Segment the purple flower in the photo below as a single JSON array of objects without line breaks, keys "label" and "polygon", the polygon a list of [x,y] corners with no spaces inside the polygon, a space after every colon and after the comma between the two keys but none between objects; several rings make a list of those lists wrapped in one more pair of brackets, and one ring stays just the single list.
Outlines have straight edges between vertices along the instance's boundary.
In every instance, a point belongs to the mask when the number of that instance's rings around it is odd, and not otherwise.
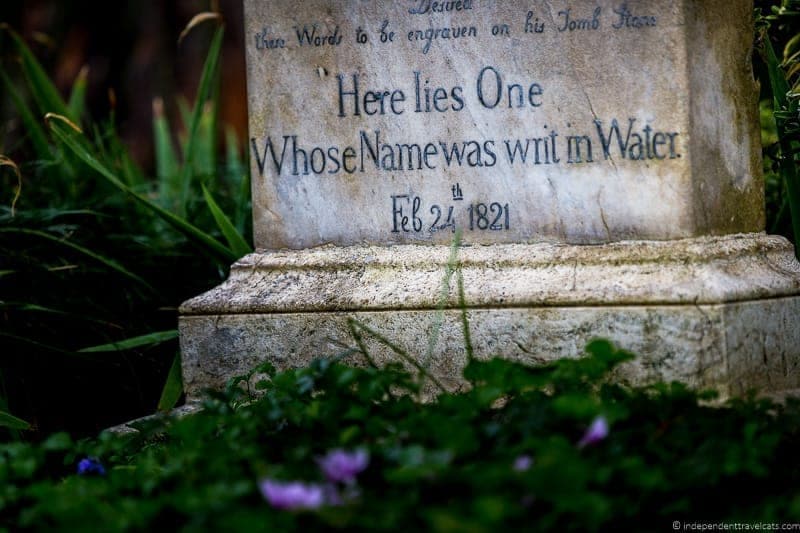
[{"label": "purple flower", "polygon": [[604,416],[600,415],[595,418],[578,443],[578,447],[582,448],[588,445],[595,444],[605,439],[609,433],[608,423]]},{"label": "purple flower", "polygon": [[274,507],[278,509],[289,510],[317,509],[324,505],[324,498],[323,489],[320,485],[306,484],[296,481],[284,482],[268,479],[264,479],[259,484],[260,491],[265,499]]},{"label": "purple flower", "polygon": [[107,473],[104,467],[100,462],[100,461],[94,458],[84,458],[77,464],[77,473],[80,475],[85,476],[94,475],[103,476]]},{"label": "purple flower", "polygon": [[330,451],[325,457],[318,460],[319,465],[326,478],[330,481],[335,482],[341,482],[349,484],[354,482],[357,475],[368,467],[369,460],[369,455],[365,450],[361,449],[352,452],[348,452],[340,449]]},{"label": "purple flower", "polygon": [[519,472],[523,472],[529,470],[533,464],[533,460],[531,456],[527,455],[519,455],[515,460],[512,467],[514,471]]}]

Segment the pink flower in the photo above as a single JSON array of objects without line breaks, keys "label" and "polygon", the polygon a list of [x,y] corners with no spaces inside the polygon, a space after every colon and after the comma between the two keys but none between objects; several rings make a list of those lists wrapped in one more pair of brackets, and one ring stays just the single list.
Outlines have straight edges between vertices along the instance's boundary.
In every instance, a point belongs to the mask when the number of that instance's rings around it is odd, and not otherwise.
[{"label": "pink flower", "polygon": [[263,496],[274,508],[286,510],[317,509],[324,505],[324,495],[322,486],[311,484],[306,484],[297,481],[285,482],[268,479],[264,479],[258,485]]},{"label": "pink flower", "polygon": [[348,452],[340,449],[330,451],[325,457],[318,460],[319,465],[326,478],[330,481],[335,482],[341,482],[349,484],[354,482],[357,475],[368,467],[369,460],[369,455],[365,450],[361,449],[352,452]]},{"label": "pink flower", "polygon": [[519,472],[523,472],[529,470],[533,464],[533,460],[531,456],[527,455],[519,455],[515,460],[512,467],[514,471]]},{"label": "pink flower", "polygon": [[595,444],[605,439],[609,433],[609,428],[608,423],[604,416],[600,415],[595,418],[578,443],[578,447],[582,448],[586,446]]}]

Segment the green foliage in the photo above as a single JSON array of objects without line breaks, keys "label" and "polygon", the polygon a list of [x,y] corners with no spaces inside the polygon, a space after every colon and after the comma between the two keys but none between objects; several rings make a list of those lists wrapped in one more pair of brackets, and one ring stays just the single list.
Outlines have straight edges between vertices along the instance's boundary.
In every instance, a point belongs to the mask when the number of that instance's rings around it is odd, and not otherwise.
[{"label": "green foliage", "polygon": [[168,411],[174,408],[177,404],[183,392],[183,386],[181,362],[181,357],[179,352],[174,358],[168,374],[167,379],[161,394],[157,407],[159,411]]},{"label": "green foliage", "polygon": [[[795,452],[800,441],[800,401],[782,406],[752,399],[737,400],[725,406],[707,406],[708,395],[697,394],[677,384],[632,389],[606,382],[608,372],[631,356],[604,342],[594,342],[584,358],[535,367],[498,359],[470,362],[464,374],[472,386],[467,392],[440,394],[434,402],[418,403],[412,399],[421,384],[399,365],[361,368],[317,359],[307,368],[276,373],[269,363],[229,383],[228,388],[205,402],[203,412],[180,419],[165,418],[141,422],[137,435],[102,435],[98,439],[73,443],[65,434],[56,435],[38,446],[15,443],[0,447],[0,527],[11,529],[82,529],[98,523],[110,531],[153,529],[295,531],[334,529],[414,531],[571,530],[670,530],[673,521],[791,522],[800,519],[800,463]],[[270,479],[325,484],[317,461],[331,449],[367,449],[371,460],[354,484],[330,486],[347,495],[342,505],[326,505],[313,512],[274,509],[259,492],[259,480]],[[577,446],[590,422],[601,414],[611,427],[607,437],[589,446]],[[106,466],[107,476],[75,475],[76,464],[85,457],[96,457]],[[530,457],[530,464],[517,466],[520,457]]]},{"label": "green foliage", "polygon": [[[779,149],[777,159],[778,172],[782,179],[787,191],[786,200],[790,208],[793,232],[794,236],[800,236],[800,184],[797,173],[797,137],[800,133],[800,129],[797,125],[799,107],[797,98],[791,96],[786,74],[782,71],[770,41],[766,38],[764,46],[770,82],[773,93],[773,114],[778,140]],[[795,243],[796,248],[800,243],[796,238]]]},{"label": "green foliage", "polygon": [[[800,158],[800,35],[797,23],[800,12],[800,0],[780,0],[780,2],[767,2],[770,6],[760,6],[756,11],[757,43],[763,64],[761,73],[763,97],[769,98],[762,101],[761,112],[768,222],[768,229],[794,238],[796,254],[800,254],[800,185],[797,169]],[[773,40],[782,44],[782,59],[775,52]]]},{"label": "green foliage", "polygon": [[[0,178],[16,178],[13,197],[3,195],[0,212],[0,287],[4,313],[0,318],[0,336],[5,344],[0,376],[0,398],[8,398],[8,409],[47,431],[63,425],[63,417],[81,420],[80,411],[93,408],[102,396],[117,396],[115,418],[93,420],[89,432],[176,402],[181,395],[172,365],[177,348],[175,325],[177,304],[219,282],[232,262],[251,251],[249,182],[242,148],[230,134],[223,145],[217,142],[217,108],[223,28],[219,23],[210,43],[194,103],[175,133],[163,107],[189,106],[181,101],[154,99],[154,128],[155,176],[149,177],[132,159],[118,135],[113,113],[106,120],[92,120],[87,111],[87,70],[78,75],[67,98],[62,96],[24,40],[7,25],[0,26],[0,84],[19,118],[25,137],[0,147]],[[218,162],[217,149],[226,156]]]},{"label": "green foliage", "polygon": [[112,343],[89,347],[81,349],[80,352],[107,352],[127,350],[133,348],[161,343],[178,337],[178,330],[169,330],[161,332],[156,332],[124,340],[116,343]]},{"label": "green foliage", "polygon": [[0,426],[2,426],[17,430],[25,430],[30,429],[30,424],[27,422],[4,411],[0,410]]}]

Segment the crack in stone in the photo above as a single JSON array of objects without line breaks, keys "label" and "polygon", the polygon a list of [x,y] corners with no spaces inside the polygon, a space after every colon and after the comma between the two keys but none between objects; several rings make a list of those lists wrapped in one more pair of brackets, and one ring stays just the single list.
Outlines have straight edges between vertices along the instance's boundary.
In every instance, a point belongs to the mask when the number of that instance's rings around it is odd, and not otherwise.
[{"label": "crack in stone", "polygon": [[[594,109],[590,98],[581,79],[579,77],[571,59],[569,59],[568,64],[573,78],[577,83],[581,93],[584,97],[594,120],[599,120],[597,114]],[[551,24],[555,26],[554,18],[552,12],[552,7],[549,1],[545,0],[544,4],[547,8]],[[619,173],[616,163],[611,155],[609,153],[608,159],[614,169],[615,173]]]},{"label": "crack in stone", "polygon": [[558,191],[551,178],[547,178],[547,182],[552,192],[552,194],[555,200],[555,217],[557,220],[557,229],[559,233],[560,237],[564,238],[566,234],[564,227],[564,223],[562,218],[559,213],[558,204],[559,201],[558,196]]},{"label": "crack in stone", "polygon": [[606,220],[604,212],[600,198],[602,191],[598,191],[596,199],[598,206],[600,210],[600,217],[606,232],[609,242],[612,238],[610,228]]}]

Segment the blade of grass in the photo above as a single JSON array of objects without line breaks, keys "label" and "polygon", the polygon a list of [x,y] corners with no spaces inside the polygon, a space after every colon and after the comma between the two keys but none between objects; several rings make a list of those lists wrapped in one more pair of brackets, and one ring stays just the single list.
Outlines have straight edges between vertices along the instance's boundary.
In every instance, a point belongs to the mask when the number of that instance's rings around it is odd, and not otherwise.
[{"label": "blade of grass", "polygon": [[[110,215],[87,209],[73,210],[46,207],[44,208],[28,208],[16,214],[16,220],[24,222],[34,222],[38,223],[49,222],[61,217],[84,215],[100,218],[108,218]],[[4,212],[0,212],[0,222],[8,219],[8,215]],[[4,206],[0,206],[2,210],[8,209]]]},{"label": "blade of grass", "polygon": [[159,344],[177,338],[179,334],[177,330],[167,330],[165,331],[155,332],[122,340],[118,342],[104,344],[85,348],[78,350],[78,352],[83,353],[122,351],[143,346]]},{"label": "blade of grass", "polygon": [[179,168],[177,156],[172,140],[168,119],[165,117],[163,99],[155,98],[152,103],[153,119],[153,136],[155,152],[156,174],[159,186],[159,198],[164,206],[172,206],[178,192],[177,180],[179,175]]},{"label": "blade of grass", "polygon": [[249,217],[249,207],[250,198],[249,175],[245,168],[244,160],[241,157],[241,150],[235,134],[232,128],[227,127],[225,131],[226,161],[226,170],[227,182],[233,184],[231,197],[232,196],[234,203],[234,213],[233,222],[239,233],[243,235],[245,234],[246,221]]},{"label": "blade of grass", "polygon": [[168,411],[175,407],[183,392],[183,385],[181,367],[181,359],[179,351],[174,358],[171,366],[159,400],[157,408],[160,411]]},{"label": "blade of grass", "polygon": [[204,107],[198,127],[194,149],[194,169],[193,177],[200,177],[206,179],[213,176],[216,168],[215,153],[215,129],[213,105],[209,99]]},{"label": "blade of grass", "polygon": [[5,309],[17,309],[22,311],[39,312],[62,315],[70,315],[70,313],[50,308],[36,304],[32,304],[23,302],[3,301],[0,301],[0,308]]},{"label": "blade of grass", "polygon": [[470,328],[467,313],[467,307],[465,301],[463,275],[460,266],[457,271],[458,301],[459,306],[466,353],[468,363],[474,361],[474,351],[471,336]]},{"label": "blade of grass", "polygon": [[242,235],[246,235],[249,228],[252,214],[251,209],[251,192],[249,171],[245,171],[241,177],[237,193],[235,197],[236,226]]},{"label": "blade of grass", "polygon": [[150,183],[130,156],[129,151],[123,144],[112,121],[108,120],[102,133],[95,123],[93,129],[93,147],[97,159],[104,163],[106,167],[116,170],[124,183],[135,190],[149,189]]},{"label": "blade of grass", "polygon": [[[128,150],[120,146],[117,153],[121,166],[121,171],[126,180],[127,183],[134,187],[138,188],[149,187],[150,184],[142,171],[130,155]],[[118,138],[115,142],[119,142]]]},{"label": "blade of grass", "polygon": [[0,78],[5,92],[11,99],[14,106],[19,114],[24,131],[29,135],[37,156],[41,159],[52,159],[52,154],[51,149],[44,129],[34,113],[25,102],[8,77],[2,69],[0,69]]},{"label": "blade of grass", "polygon": [[15,215],[15,209],[17,202],[20,198],[22,186],[22,177],[19,169],[17,165],[9,158],[5,156],[0,154],[0,167],[6,166],[12,169],[16,176],[18,184],[11,205],[11,217],[13,218]]},{"label": "blade of grass", "polygon": [[786,44],[783,51],[783,60],[782,64],[785,66],[790,64],[800,56],[800,50],[796,51],[795,52],[795,48],[800,44],[800,32],[791,38]]},{"label": "blade of grass", "polygon": [[[209,157],[207,164],[212,174],[217,171],[217,156],[218,152],[217,147],[218,143],[219,119],[220,97],[221,75],[221,68],[218,64],[216,73],[212,80],[211,92],[208,102],[210,102],[210,120],[208,124],[208,136],[207,143],[209,147],[208,153]],[[220,57],[219,61],[221,61],[221,50]]]},{"label": "blade of grass", "polygon": [[[107,325],[114,325],[105,319],[101,319],[89,316],[43,306],[24,302],[6,301],[0,301],[0,309],[13,309],[28,312],[35,312],[58,315],[84,321]],[[0,275],[2,275],[1,270]]]},{"label": "blade of grass", "polygon": [[203,195],[211,213],[224,237],[227,241],[232,251],[239,257],[241,257],[253,251],[242,235],[238,232],[229,219],[222,211],[205,185],[202,185]]},{"label": "blade of grass", "polygon": [[192,181],[192,177],[198,142],[198,132],[204,108],[211,95],[218,73],[218,67],[222,42],[222,38],[224,34],[224,27],[220,26],[214,34],[202,72],[194,107],[190,117],[187,134],[183,165],[180,180],[181,187],[180,200],[178,208],[178,215],[185,216],[186,208]]},{"label": "blade of grass", "polygon": [[[177,95],[176,101],[181,120],[181,123],[185,131],[188,129],[191,119],[192,109],[187,99],[182,95]],[[182,154],[185,154],[186,150],[186,132],[183,131],[180,137]]]},{"label": "blade of grass", "polygon": [[778,161],[779,171],[787,188],[794,237],[795,253],[796,257],[800,258],[800,184],[798,184],[797,167],[793,154],[791,139],[786,134],[785,122],[780,116],[779,111],[788,111],[796,114],[797,108],[797,102],[788,100],[789,85],[781,69],[780,65],[768,36],[764,36],[764,48],[766,55],[766,61],[770,83],[773,95],[773,106],[781,151],[781,156]]},{"label": "blade of grass", "polygon": [[444,310],[447,303],[450,290],[450,284],[452,277],[457,265],[457,258],[460,245],[460,228],[456,233],[450,249],[450,255],[446,267],[437,304],[437,308],[434,320],[433,327],[428,340],[428,347],[423,364],[427,369],[432,357],[435,347],[438,342],[442,324],[444,319]]},{"label": "blade of grass", "polygon": [[86,96],[88,81],[88,76],[89,70],[88,65],[84,65],[81,69],[73,84],[67,106],[71,116],[79,123],[85,111]]},{"label": "blade of grass", "polygon": [[103,176],[111,183],[130,195],[137,201],[154,212],[166,222],[193,242],[199,245],[201,249],[222,263],[228,265],[237,259],[236,254],[209,235],[180,217],[170,212],[134,191],[124,183],[112,172],[97,159],[91,153],[84,143],[84,139],[78,132],[64,125],[59,120],[50,120],[49,125],[54,134],[80,159]]},{"label": "blade of grass", "polygon": [[[431,380],[442,392],[446,392],[446,388],[441,383],[438,379],[412,357],[403,349],[383,335],[362,322],[352,318],[348,318],[348,324],[351,325],[351,332],[353,327],[359,328],[373,337],[381,344],[387,347],[394,352],[411,365],[422,375]],[[362,344],[358,345],[361,349]]]},{"label": "blade of grass", "polygon": [[0,409],[0,426],[5,427],[16,430],[27,430],[31,428],[30,424],[24,420],[19,418],[12,415],[6,411]]},{"label": "blade of grass", "polygon": [[[215,172],[217,163],[216,158],[217,135],[219,114],[219,95],[220,85],[219,64],[212,73],[210,92],[204,103],[199,128],[197,147],[194,152],[197,157],[196,172],[201,176],[211,175]],[[193,17],[179,36],[179,44],[191,31],[195,27],[207,21],[214,21],[218,23],[221,31],[223,19],[220,13],[214,11],[201,13]]]},{"label": "blade of grass", "polygon": [[219,12],[202,12],[193,17],[179,35],[178,44],[180,44],[183,40],[191,31],[193,29],[200,24],[206,21],[212,20],[221,21],[222,18]]},{"label": "blade of grass", "polygon": [[23,73],[25,76],[34,99],[36,101],[42,115],[49,112],[55,113],[69,117],[74,121],[75,117],[70,112],[61,96],[44,69],[20,36],[6,24],[2,24],[0,29],[5,29],[11,37],[16,49],[19,54]]},{"label": "blade of grass", "polygon": [[[88,354],[72,351],[55,346],[43,343],[36,340],[7,333],[0,331],[0,337],[8,340],[26,344],[36,348],[37,354],[44,355],[42,351],[54,354],[58,354],[58,357],[68,356],[90,362],[98,362],[104,359],[94,354]],[[8,346],[7,342],[3,344],[4,348]],[[12,350],[11,354],[15,353]]]},{"label": "blade of grass", "polygon": [[377,364],[367,348],[363,340],[363,337],[357,327],[355,319],[348,319],[347,324],[351,335],[355,341],[358,347],[357,351],[361,353],[365,358],[370,366],[375,369],[379,368]]},{"label": "blade of grass", "polygon": [[[9,406],[6,400],[8,393],[5,386],[5,381],[3,377],[2,371],[0,371],[0,411],[9,411]],[[13,441],[19,441],[21,438],[20,430],[12,428],[8,428],[8,431]]]},{"label": "blade of grass", "polygon": [[7,233],[18,233],[32,235],[58,243],[77,251],[103,264],[125,276],[139,283],[153,292],[157,292],[153,287],[142,278],[129,271],[115,261],[92,251],[84,247],[61,238],[42,231],[23,228],[0,228],[0,232]]},{"label": "blade of grass", "polygon": [[[74,352],[48,344],[43,343],[36,340],[0,331],[0,337],[30,345],[45,351],[69,355],[74,355]],[[4,343],[4,350],[7,350],[7,344]]]}]

